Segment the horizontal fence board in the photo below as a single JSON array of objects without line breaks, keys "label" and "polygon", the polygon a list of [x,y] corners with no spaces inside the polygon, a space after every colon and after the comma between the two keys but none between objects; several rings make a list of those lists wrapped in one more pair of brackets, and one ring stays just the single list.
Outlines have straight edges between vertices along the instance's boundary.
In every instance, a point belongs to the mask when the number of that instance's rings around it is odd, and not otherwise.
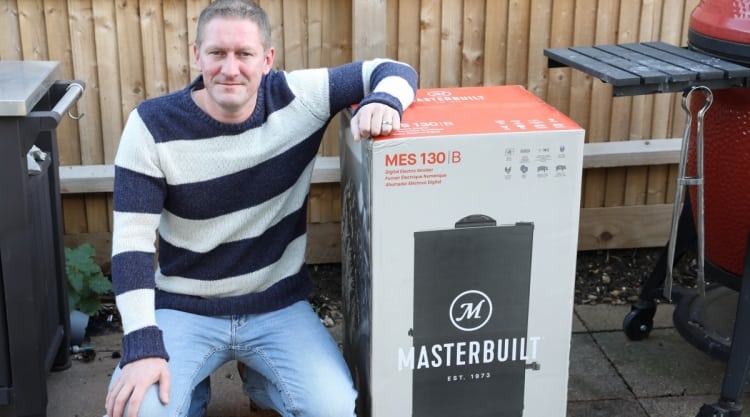
[{"label": "horizontal fence board", "polygon": [[578,250],[610,249],[664,246],[668,240],[670,232],[673,209],[673,204],[653,204],[649,205],[590,208],[581,208],[579,230]]},{"label": "horizontal fence board", "polygon": [[[110,164],[103,164],[99,165],[61,166],[59,170],[60,174],[60,188],[62,194],[77,194],[102,193],[113,192],[114,170],[114,165]],[[328,157],[318,156],[315,162],[312,179],[312,184],[323,183],[332,183],[340,181],[340,170],[339,157]]]},{"label": "horizontal fence board", "polygon": [[[633,141],[590,143],[584,145],[583,168],[598,168],[636,166],[678,163],[682,139],[654,139]],[[60,172],[61,194],[113,192],[114,165],[60,166]],[[315,162],[312,179],[312,183],[334,183],[340,181],[340,162],[338,156],[327,157],[318,155]]]},{"label": "horizontal fence board", "polygon": [[62,194],[96,193],[113,192],[114,169],[114,165],[110,164],[106,165],[60,166],[59,170],[60,174],[60,190]]},{"label": "horizontal fence board", "polygon": [[656,139],[590,143],[584,144],[584,156],[583,165],[584,169],[591,168],[601,168],[674,164],[679,162],[682,139],[678,138]]},{"label": "horizontal fence board", "polygon": [[[646,247],[661,247],[665,245],[669,237],[672,212],[672,204],[660,204],[606,208],[585,208],[581,210],[578,243],[578,251]],[[312,264],[341,263],[341,224],[338,222],[308,223],[308,244],[306,250],[306,262]],[[111,253],[111,232],[105,232],[71,234],[65,236],[65,246],[74,247],[87,242],[92,244],[96,251],[95,260],[101,265],[108,265]]]}]

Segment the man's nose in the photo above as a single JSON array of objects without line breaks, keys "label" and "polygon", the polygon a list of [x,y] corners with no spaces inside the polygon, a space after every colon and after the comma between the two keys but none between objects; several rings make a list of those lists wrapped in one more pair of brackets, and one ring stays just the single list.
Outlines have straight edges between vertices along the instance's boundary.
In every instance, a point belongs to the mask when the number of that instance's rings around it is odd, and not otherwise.
[{"label": "man's nose", "polygon": [[222,72],[226,75],[237,75],[239,72],[239,68],[240,62],[234,54],[228,54],[222,66]]}]

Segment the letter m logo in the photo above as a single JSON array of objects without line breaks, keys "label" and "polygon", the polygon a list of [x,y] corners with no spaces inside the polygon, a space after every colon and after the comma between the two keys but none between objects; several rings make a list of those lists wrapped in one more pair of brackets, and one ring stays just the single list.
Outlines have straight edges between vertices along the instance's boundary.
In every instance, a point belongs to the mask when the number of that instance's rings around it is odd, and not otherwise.
[{"label": "letter m logo", "polygon": [[462,303],[459,308],[463,311],[461,315],[455,318],[455,322],[460,322],[466,319],[481,319],[481,313],[482,307],[486,300],[482,299],[475,307],[473,303]]},{"label": "letter m logo", "polygon": [[490,298],[483,292],[476,290],[470,290],[462,293],[455,297],[450,307],[449,312],[451,323],[458,329],[464,331],[475,331],[486,325],[491,317],[493,308]]}]

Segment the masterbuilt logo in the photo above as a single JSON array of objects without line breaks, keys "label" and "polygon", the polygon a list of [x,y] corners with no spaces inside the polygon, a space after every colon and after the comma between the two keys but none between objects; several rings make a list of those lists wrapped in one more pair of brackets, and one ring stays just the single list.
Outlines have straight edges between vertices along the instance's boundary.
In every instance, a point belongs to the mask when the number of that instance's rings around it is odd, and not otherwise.
[{"label": "masterbuilt logo", "polygon": [[[450,304],[446,319],[458,332],[453,339],[430,344],[423,344],[406,348],[398,347],[398,371],[408,369],[412,370],[451,367],[460,367],[468,365],[484,365],[533,361],[537,359],[538,343],[542,338],[521,336],[516,332],[512,337],[502,329],[503,325],[502,317],[495,320],[494,328],[487,327],[495,313],[492,300],[486,293],[478,290],[466,290],[455,296]],[[481,336],[471,336],[482,328]]]},{"label": "masterbuilt logo", "polygon": [[426,96],[416,98],[416,102],[425,103],[429,102],[438,103],[446,102],[447,103],[461,102],[474,101],[484,101],[485,97],[482,95],[461,95],[463,94],[454,95],[452,91],[444,90],[434,90],[426,93]]},{"label": "masterbuilt logo", "polygon": [[453,326],[462,331],[469,332],[479,330],[487,324],[492,316],[493,308],[491,299],[483,292],[476,290],[468,290],[458,295],[451,304],[449,313],[451,322]]}]

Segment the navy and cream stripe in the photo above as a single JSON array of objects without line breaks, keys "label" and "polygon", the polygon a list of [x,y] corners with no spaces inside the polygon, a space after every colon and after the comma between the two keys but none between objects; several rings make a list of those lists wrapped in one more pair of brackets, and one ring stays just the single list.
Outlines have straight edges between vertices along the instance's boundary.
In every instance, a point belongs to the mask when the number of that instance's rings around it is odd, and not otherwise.
[{"label": "navy and cream stripe", "polygon": [[[307,214],[306,205],[314,160],[327,124],[336,113],[353,103],[381,102],[401,111],[412,102],[416,88],[416,75],[410,67],[393,61],[377,60],[344,65],[330,69],[303,70],[287,73],[274,70],[262,80],[255,112],[241,124],[224,124],[213,119],[200,110],[191,99],[191,90],[203,87],[200,78],[182,90],[143,102],[132,112],[125,127],[115,161],[114,224],[112,269],[114,289],[124,328],[122,365],[140,358],[152,356],[168,358],[155,319],[155,308],[170,308],[203,315],[254,314],[282,308],[306,297],[312,287],[304,265]],[[158,265],[153,263],[158,245]]]}]

